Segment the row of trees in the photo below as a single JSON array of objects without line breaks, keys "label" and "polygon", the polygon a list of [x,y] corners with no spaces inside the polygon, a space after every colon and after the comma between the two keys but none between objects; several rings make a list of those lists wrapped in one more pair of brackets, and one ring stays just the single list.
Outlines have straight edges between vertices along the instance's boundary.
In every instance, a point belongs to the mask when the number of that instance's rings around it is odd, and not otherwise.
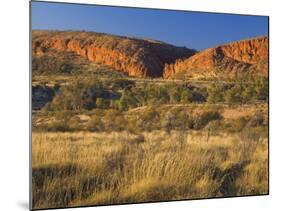
[{"label": "row of trees", "polygon": [[53,111],[62,110],[75,110],[75,111],[84,109],[89,110],[90,110],[97,107],[96,103],[98,103],[100,107],[101,102],[98,101],[97,98],[103,98],[101,97],[106,95],[105,90],[102,83],[101,82],[97,80],[93,80],[89,82],[82,81],[78,80],[74,80],[72,83],[66,86],[62,86],[57,93],[53,99],[51,103],[47,104],[45,108],[47,110],[55,110]]},{"label": "row of trees", "polygon": [[56,121],[55,120],[42,128],[52,131],[65,131],[78,130],[101,131],[117,131],[128,130],[132,132],[136,132],[158,130],[164,130],[168,132],[172,130],[183,130],[193,129],[198,130],[203,128],[210,122],[216,120],[221,120],[222,116],[216,111],[207,111],[202,113],[195,116],[191,116],[187,111],[179,109],[174,108],[162,113],[157,111],[156,107],[149,107],[140,113],[141,114],[126,115],[122,112],[114,109],[101,110],[93,114],[87,124],[81,124],[81,121],[75,112],[69,111],[61,111],[56,113],[55,117]]},{"label": "row of trees", "polygon": [[173,130],[183,131],[192,130],[200,130],[206,128],[211,131],[219,131],[238,132],[251,127],[259,128],[261,126],[266,129],[268,122],[268,118],[265,114],[259,113],[256,114],[251,117],[239,117],[235,119],[223,119],[223,118],[219,111],[213,110],[207,110],[192,116],[188,111],[181,108],[173,108],[167,111],[158,112],[156,108],[158,107],[149,107],[139,113],[129,114],[124,114],[123,112],[113,109],[102,110],[98,109],[92,114],[90,120],[85,121],[80,119],[76,112],[70,111],[61,111],[56,113],[55,117],[55,121],[50,122],[43,126],[38,126],[34,128],[34,130],[63,131],[78,131],[85,130],[94,132],[115,131],[129,131],[133,133],[137,133],[145,131],[163,130],[169,133]]},{"label": "row of trees", "polygon": [[94,108],[108,109],[109,108],[125,111],[132,108],[149,105],[172,104],[185,104],[193,102],[202,102],[206,101],[207,92],[205,88],[200,89],[193,87],[187,87],[183,85],[174,84],[166,85],[146,85],[146,84],[137,86],[132,82],[124,80],[119,80],[110,84],[95,79],[88,82],[77,80],[66,86],[61,87],[52,101],[44,108],[47,110],[79,110],[83,109],[90,110]]},{"label": "row of trees", "polygon": [[234,85],[228,85],[212,84],[207,90],[208,94],[207,101],[210,103],[221,103],[223,102],[231,104],[239,103],[240,104],[250,103],[254,101],[268,101],[268,89],[269,91],[268,83],[268,79],[265,77],[261,77],[259,78],[254,79],[256,80],[252,80],[245,82],[241,81],[237,81]]},{"label": "row of trees", "polygon": [[70,85],[61,87],[59,91],[54,98],[51,103],[47,105],[45,109],[50,110],[81,110],[83,109],[90,110],[94,108],[107,109],[112,108],[118,110],[125,111],[129,109],[144,106],[167,104],[185,104],[197,102],[219,103],[240,104],[250,103],[259,100],[264,101],[268,101],[268,82],[267,78],[258,78],[258,79],[246,82],[237,81],[236,83],[231,84],[218,84],[214,83],[207,88],[199,88],[182,84],[157,85],[151,84],[136,85],[130,81],[122,80],[115,81],[117,83],[107,84],[95,79],[88,82],[76,80]]},{"label": "row of trees", "polygon": [[135,87],[129,90],[124,90],[118,102],[118,108],[123,111],[128,109],[142,106],[146,106],[166,104],[186,104],[194,102],[202,102],[206,101],[206,89],[202,89],[191,87],[193,88],[186,87],[183,85],[170,84],[172,85],[157,85],[159,86],[151,85],[147,85],[143,87]]}]

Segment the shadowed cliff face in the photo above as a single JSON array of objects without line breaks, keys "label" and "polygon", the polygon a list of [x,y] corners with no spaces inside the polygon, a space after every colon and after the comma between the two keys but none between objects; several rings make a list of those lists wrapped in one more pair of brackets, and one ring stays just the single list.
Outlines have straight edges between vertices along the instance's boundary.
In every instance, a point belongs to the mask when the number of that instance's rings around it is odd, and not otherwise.
[{"label": "shadowed cliff face", "polygon": [[163,74],[164,78],[176,77],[180,77],[179,75],[186,77],[195,78],[212,77],[216,76],[220,74],[226,74],[230,76],[235,76],[244,73],[252,72],[256,74],[267,75],[268,73],[268,37],[260,37],[257,38],[235,42],[219,46],[214,48],[210,48],[198,53],[191,57],[186,59],[181,59],[177,60],[174,64],[169,64],[165,65],[164,73]]},{"label": "shadowed cliff face", "polygon": [[51,50],[55,50],[61,52],[66,51],[73,52],[87,59],[92,62],[108,66],[118,71],[122,71],[127,73],[131,76],[156,77],[162,77],[165,64],[173,63],[180,58],[187,58],[193,55],[197,51],[181,47],[177,47],[164,43],[156,41],[131,38],[91,32],[57,31],[32,31],[32,51],[34,56],[39,56]]}]

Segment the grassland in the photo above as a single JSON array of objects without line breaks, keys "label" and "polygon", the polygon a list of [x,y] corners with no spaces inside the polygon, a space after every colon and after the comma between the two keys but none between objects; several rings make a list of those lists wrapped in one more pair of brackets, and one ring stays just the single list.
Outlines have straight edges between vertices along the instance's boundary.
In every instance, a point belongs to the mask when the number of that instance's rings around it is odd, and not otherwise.
[{"label": "grassland", "polygon": [[54,133],[38,132],[33,133],[32,145],[33,191],[33,207],[38,208],[106,204],[187,199],[262,194],[268,194],[268,141],[266,135],[262,136],[259,130],[255,129],[229,135],[225,133],[210,134],[199,131],[188,132],[173,131],[169,134],[162,131],[147,132],[140,134],[133,134],[126,132],[96,133],[84,132],[66,133],[58,132]]}]

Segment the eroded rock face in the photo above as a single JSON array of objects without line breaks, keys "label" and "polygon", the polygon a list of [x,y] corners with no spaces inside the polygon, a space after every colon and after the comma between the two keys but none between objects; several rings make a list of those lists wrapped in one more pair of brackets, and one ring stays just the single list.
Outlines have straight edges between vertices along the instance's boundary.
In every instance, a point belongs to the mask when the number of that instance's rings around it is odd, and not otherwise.
[{"label": "eroded rock face", "polygon": [[165,64],[169,64],[173,63],[180,58],[187,58],[193,55],[197,51],[183,47],[177,47],[164,43],[156,41],[116,36],[105,34],[90,32],[59,31],[32,31],[32,51],[34,55],[42,55],[51,49],[59,51],[69,51],[74,52],[81,56],[86,57],[90,61],[108,66],[116,70],[125,72],[132,76],[157,77],[162,77]]},{"label": "eroded rock face", "polygon": [[196,78],[213,77],[219,74],[226,74],[232,76],[238,75],[241,73],[252,71],[264,75],[268,75],[268,37],[259,37],[252,39],[239,41],[207,49],[190,57],[191,58],[177,60],[174,64],[169,64],[165,65],[164,73],[163,74],[164,78],[168,78],[172,77],[177,74],[181,73],[185,75],[185,77]]}]

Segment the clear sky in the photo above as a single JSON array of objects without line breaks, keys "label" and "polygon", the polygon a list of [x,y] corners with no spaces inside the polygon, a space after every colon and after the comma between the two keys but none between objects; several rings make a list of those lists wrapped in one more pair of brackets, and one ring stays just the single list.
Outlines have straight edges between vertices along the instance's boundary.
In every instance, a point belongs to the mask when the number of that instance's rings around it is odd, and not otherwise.
[{"label": "clear sky", "polygon": [[159,40],[179,46],[184,46],[200,50],[220,44],[247,38],[263,35],[268,35],[268,18],[261,16],[247,16],[223,14],[192,12],[187,12],[163,10],[142,9],[132,8],[111,7],[88,5],[39,2],[32,2],[32,29],[67,30],[82,30],[108,33],[120,35]]}]

